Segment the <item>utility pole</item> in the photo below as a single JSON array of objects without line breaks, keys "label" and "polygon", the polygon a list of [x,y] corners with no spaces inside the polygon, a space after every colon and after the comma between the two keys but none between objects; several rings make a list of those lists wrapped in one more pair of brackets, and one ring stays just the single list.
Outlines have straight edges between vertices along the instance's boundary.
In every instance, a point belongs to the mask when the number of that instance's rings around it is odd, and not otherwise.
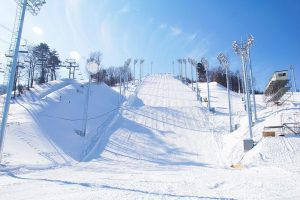
[{"label": "utility pole", "polygon": [[10,71],[8,74],[8,78],[7,91],[6,96],[4,102],[2,114],[0,132],[0,164],[2,160],[3,140],[6,126],[7,118],[9,110],[12,90],[17,66],[18,56],[21,38],[22,36],[23,27],[25,16],[26,10],[28,10],[31,14],[36,15],[40,9],[43,4],[45,4],[45,0],[22,0],[18,1],[17,0],[18,7],[17,14],[15,20],[15,29],[13,32],[12,38],[12,42],[10,47],[10,51],[14,52],[14,54]]}]

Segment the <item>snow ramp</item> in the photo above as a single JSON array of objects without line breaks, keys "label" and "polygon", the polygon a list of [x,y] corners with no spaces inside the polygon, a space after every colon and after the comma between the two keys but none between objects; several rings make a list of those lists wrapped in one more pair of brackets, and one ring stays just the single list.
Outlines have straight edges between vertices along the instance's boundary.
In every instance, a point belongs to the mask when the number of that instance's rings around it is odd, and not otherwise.
[{"label": "snow ramp", "polygon": [[195,93],[187,86],[170,75],[154,75],[146,77],[140,86],[133,100],[130,104],[126,104],[122,107],[120,115],[114,123],[103,135],[100,139],[98,144],[86,159],[89,160],[100,156],[102,159],[117,160],[141,160],[164,165],[184,165],[205,166],[218,164],[219,158],[219,150],[209,122],[207,110],[197,101]]}]

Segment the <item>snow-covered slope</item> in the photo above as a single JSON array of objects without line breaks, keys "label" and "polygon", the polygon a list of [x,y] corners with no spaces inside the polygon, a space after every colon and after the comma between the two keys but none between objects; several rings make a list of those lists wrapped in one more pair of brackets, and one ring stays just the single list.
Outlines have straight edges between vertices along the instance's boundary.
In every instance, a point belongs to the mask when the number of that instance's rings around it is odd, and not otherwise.
[{"label": "snow-covered slope", "polygon": [[23,96],[16,99],[11,106],[11,110],[8,121],[8,125],[6,133],[4,152],[4,160],[7,165],[38,165],[51,166],[59,164],[67,164],[76,161],[80,161],[84,156],[89,147],[98,139],[97,136],[101,134],[101,127],[110,122],[108,121],[117,115],[119,103],[119,95],[107,86],[103,84],[99,85],[95,84],[91,85],[88,114],[87,137],[80,137],[76,132],[83,129],[84,108],[87,89],[89,85],[70,80],[61,80],[49,83],[42,86],[37,86]]},{"label": "snow-covered slope", "polygon": [[[258,120],[253,128],[254,138],[258,143],[252,150],[245,154],[243,150],[242,140],[248,137],[247,121],[240,95],[232,92],[232,102],[235,120],[241,127],[230,134],[228,128],[227,94],[225,88],[215,83],[210,83],[212,104],[216,112],[208,112],[205,103],[197,102],[195,92],[170,75],[154,75],[146,77],[136,90],[126,92],[127,99],[118,111],[119,95],[105,85],[93,85],[91,91],[87,137],[83,138],[75,133],[75,130],[82,129],[82,122],[84,98],[87,87],[79,83],[65,80],[54,82],[20,98],[12,105],[4,148],[4,166],[0,167],[0,199],[149,199],[299,199],[300,159],[299,136],[291,135],[287,137],[261,138],[263,127],[269,125],[278,125],[282,113],[294,114],[299,111],[300,97],[298,93],[283,106],[266,108],[262,100],[262,96],[257,95],[258,107]],[[202,97],[206,96],[206,84],[200,83]],[[242,167],[238,169],[230,168],[230,165],[240,162]],[[69,166],[57,167],[64,164]]]}]

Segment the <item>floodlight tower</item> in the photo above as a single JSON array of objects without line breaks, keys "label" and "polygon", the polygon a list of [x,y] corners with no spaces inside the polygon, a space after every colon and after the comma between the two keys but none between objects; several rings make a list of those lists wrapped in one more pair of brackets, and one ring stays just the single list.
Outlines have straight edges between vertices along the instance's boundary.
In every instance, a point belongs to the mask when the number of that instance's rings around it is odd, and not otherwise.
[{"label": "floodlight tower", "polygon": [[249,63],[250,77],[251,90],[253,102],[254,116],[254,121],[258,121],[257,120],[256,103],[254,87],[253,80],[253,75],[251,61],[250,52],[250,48],[252,45],[254,41],[254,38],[251,34],[248,38],[247,42],[249,46],[248,51],[248,59]]},{"label": "floodlight tower", "polygon": [[199,79],[197,65],[197,61],[193,59],[192,58],[192,62],[191,60],[193,66],[195,67],[196,79],[195,78],[196,84],[196,88],[197,100],[200,100],[201,99],[200,94],[199,87],[198,83]]},{"label": "floodlight tower", "polygon": [[208,73],[209,65],[208,61],[204,58],[202,58],[201,61],[201,63],[204,67],[206,71],[207,87],[207,94],[208,98],[207,96],[208,104],[208,110],[211,111],[210,99],[210,95],[209,82],[209,78]]},{"label": "floodlight tower", "polygon": [[14,53],[13,55],[11,67],[8,74],[8,79],[6,96],[4,102],[1,119],[0,134],[0,164],[2,160],[2,158],[3,140],[4,136],[9,109],[11,97],[11,92],[13,88],[13,85],[17,67],[18,56],[23,27],[25,16],[26,10],[30,12],[33,16],[37,15],[43,5],[46,3],[45,0],[16,0],[16,1],[18,5],[17,14],[15,20],[15,28],[13,32],[12,38],[9,51]]},{"label": "floodlight tower", "polygon": [[253,144],[252,124],[252,118],[250,108],[250,98],[248,82],[248,72],[247,68],[248,54],[248,50],[252,44],[251,41],[251,40],[246,43],[242,41],[239,43],[236,41],[233,42],[232,46],[237,55],[240,56],[242,63],[243,74],[244,82],[244,88],[246,95],[245,94],[246,98],[245,100],[246,102],[246,108],[248,116],[248,123],[250,140],[249,141]]},{"label": "floodlight tower", "polygon": [[[128,86],[129,76],[129,72],[130,68],[129,67],[131,62],[131,58],[130,58],[126,60],[124,64],[124,69],[125,75],[124,75],[126,78],[126,88],[128,91]],[[125,88],[125,83],[124,86]]]},{"label": "floodlight tower", "polygon": [[193,75],[193,63],[191,62],[193,62],[191,58],[188,58],[188,61],[190,64],[191,77],[192,87],[192,92],[194,90],[193,83],[194,82]]},{"label": "floodlight tower", "polygon": [[187,84],[187,67],[186,69],[187,60],[186,59],[182,59],[183,64],[184,62],[185,68],[185,84]]},{"label": "floodlight tower", "polygon": [[174,67],[175,62],[173,60],[172,63],[172,68],[173,76],[175,76]]},{"label": "floodlight tower", "polygon": [[292,65],[291,64],[290,69],[292,73],[293,88],[293,91],[296,92],[297,92],[296,82],[295,77],[294,70],[294,66]]},{"label": "floodlight tower", "polygon": [[89,81],[87,91],[84,107],[84,111],[83,126],[81,133],[80,131],[80,136],[85,136],[86,134],[87,123],[88,115],[88,108],[90,92],[90,88],[92,77],[92,75],[97,74],[99,72],[100,68],[99,64],[98,64],[95,62],[89,62],[86,64],[86,68],[88,72],[89,76]]},{"label": "floodlight tower", "polygon": [[145,60],[144,59],[140,59],[140,81],[141,83],[142,75],[143,71],[142,73],[143,64]]},{"label": "floodlight tower", "polygon": [[134,71],[133,76],[134,84],[135,86],[135,77],[136,79],[135,67],[136,63],[137,65],[138,59],[134,59],[134,63],[133,61],[134,67]]},{"label": "floodlight tower", "polygon": [[232,121],[231,106],[230,91],[229,76],[228,71],[229,65],[229,61],[226,55],[222,53],[220,53],[217,58],[219,61],[221,65],[222,65],[226,72],[227,89],[228,99],[229,118],[229,131],[232,132]]},{"label": "floodlight tower", "polygon": [[237,75],[238,81],[238,93],[240,94],[241,93],[240,84],[240,72],[238,70],[238,77]]},{"label": "floodlight tower", "polygon": [[179,64],[179,76],[182,81],[182,59],[179,59],[177,60]]}]

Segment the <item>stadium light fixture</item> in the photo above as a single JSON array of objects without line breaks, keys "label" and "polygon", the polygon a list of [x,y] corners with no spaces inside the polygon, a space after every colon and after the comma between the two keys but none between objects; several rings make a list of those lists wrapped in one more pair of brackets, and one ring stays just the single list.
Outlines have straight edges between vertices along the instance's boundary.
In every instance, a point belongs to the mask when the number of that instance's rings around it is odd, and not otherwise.
[{"label": "stadium light fixture", "polygon": [[187,67],[186,69],[187,60],[186,59],[182,59],[182,61],[185,66],[185,77],[184,81],[185,79],[185,84],[187,84]]},{"label": "stadium light fixture", "polygon": [[136,74],[135,71],[135,66],[138,62],[138,59],[135,59],[133,63],[134,65],[134,74],[133,72],[134,85],[135,85]]},{"label": "stadium light fixture", "polygon": [[204,67],[206,71],[207,87],[207,96],[208,106],[208,110],[211,111],[210,99],[210,95],[209,80],[209,73],[208,75],[209,64],[206,58],[202,58],[201,61],[201,63]]},{"label": "stadium light fixture", "polygon": [[192,58],[188,58],[188,62],[190,65],[191,76],[192,88],[192,92],[194,90],[193,81],[194,83],[193,74],[193,67]]},{"label": "stadium light fixture", "polygon": [[229,61],[226,55],[222,53],[220,53],[217,58],[225,71],[226,71],[226,78],[227,86],[228,102],[229,118],[229,131],[232,132],[232,120],[231,103],[230,92],[229,75],[228,71],[229,67]]},{"label": "stadium light fixture", "polygon": [[250,83],[251,91],[253,102],[253,109],[254,117],[254,121],[257,121],[257,117],[256,104],[255,94],[254,85],[253,75],[251,59],[250,52],[250,48],[253,44],[254,42],[254,38],[251,34],[248,38],[247,43],[248,47],[249,45],[248,52],[249,69],[250,73]]},{"label": "stadium light fixture", "polygon": [[249,92],[247,67],[248,55],[248,50],[252,44],[253,43],[253,39],[251,36],[250,38],[246,43],[242,41],[239,43],[236,41],[234,41],[232,45],[233,49],[238,56],[240,56],[242,63],[243,74],[244,82],[244,87],[246,95],[245,94],[246,98],[245,100],[246,102],[246,108],[248,117],[248,121],[249,135],[250,139],[247,140],[249,141],[244,140],[244,144],[246,142],[250,142],[252,147],[250,148],[252,148],[254,143],[253,143],[252,124],[252,115],[250,109],[250,96]]},{"label": "stadium light fixture", "polygon": [[179,59],[177,60],[179,64],[179,76],[182,81],[182,59]]},{"label": "stadium light fixture", "polygon": [[141,84],[141,82],[143,74],[143,70],[142,67],[143,69],[143,64],[145,60],[144,59],[140,59],[140,80],[139,80]]}]

